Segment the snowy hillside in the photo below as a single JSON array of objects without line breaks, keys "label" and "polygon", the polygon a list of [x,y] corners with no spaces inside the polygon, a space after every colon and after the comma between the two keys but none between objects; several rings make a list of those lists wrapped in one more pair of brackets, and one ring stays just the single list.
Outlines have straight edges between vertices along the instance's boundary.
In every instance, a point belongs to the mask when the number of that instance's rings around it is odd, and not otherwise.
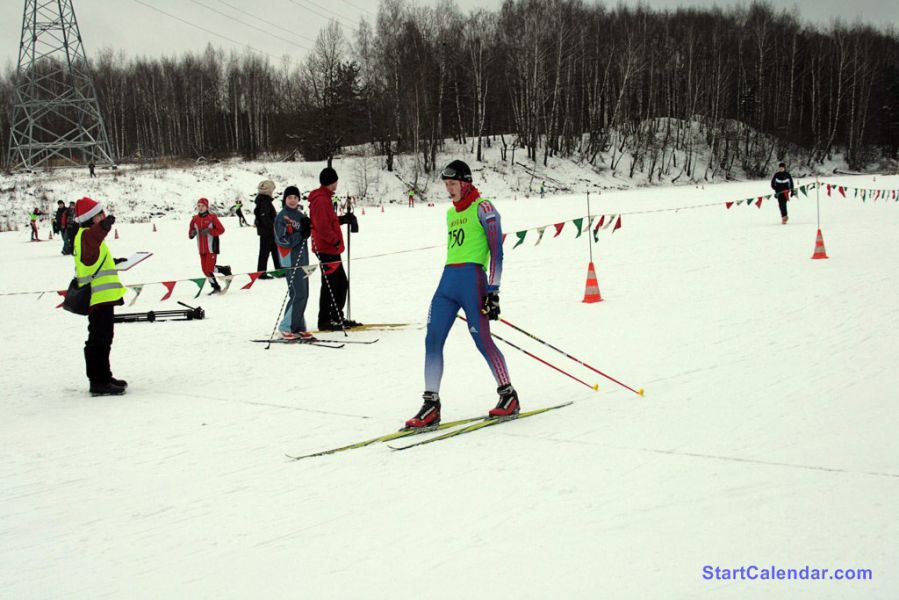
[{"label": "snowy hillside", "polygon": [[[277,182],[276,194],[280,194],[284,186],[293,184],[306,192],[318,186],[317,175],[326,163],[228,161],[216,163],[172,167],[124,165],[115,173],[101,169],[99,178],[90,179],[87,170],[65,169],[37,175],[18,173],[10,176],[0,175],[0,229],[26,226],[29,213],[35,206],[45,212],[55,210],[57,200],[71,201],[84,195],[103,200],[115,210],[120,219],[138,221],[186,217],[199,196],[207,197],[220,212],[229,209],[237,199],[247,204],[254,197],[259,180],[269,178]],[[463,145],[446,139],[444,151],[437,156],[437,164],[442,165],[460,156],[470,164],[483,192],[492,197],[514,198],[538,196],[542,185],[546,194],[624,190],[670,182],[685,186],[702,185],[723,181],[723,174],[708,168],[711,153],[696,125],[689,128],[695,147],[689,156],[693,178],[682,171],[688,157],[684,151],[667,151],[655,162],[648,157],[631,171],[634,156],[626,149],[619,153],[616,148],[599,156],[595,166],[566,158],[550,157],[547,166],[528,160],[524,149],[509,149],[503,161],[500,139],[484,142],[482,162],[475,161],[473,141]],[[415,159],[408,155],[395,155],[395,172],[383,170],[384,156],[372,156],[368,148],[355,146],[334,161],[341,178],[341,194],[353,196],[361,205],[375,205],[405,202],[409,187],[415,185],[419,202],[443,201],[445,195],[436,173],[416,175]],[[817,166],[816,173],[824,176],[845,165],[839,155],[834,160]],[[651,179],[647,174],[650,164],[666,162],[666,174],[660,182],[658,172]],[[794,176],[815,177],[797,162],[789,167]]]},{"label": "snowy hillside", "polygon": [[[374,345],[332,349],[250,343],[271,333],[286,289],[283,280],[258,281],[246,291],[247,275],[238,276],[226,296],[194,298],[197,286],[180,282],[167,302],[160,282],[200,276],[195,243],[187,238],[187,214],[201,194],[224,206],[240,194],[249,197],[262,176],[310,190],[321,164],[281,164],[120,173],[117,182],[66,174],[41,184],[53,197],[108,199],[123,218],[109,244],[118,257],[149,249],[155,256],[122,276],[125,285],[147,284],[131,311],[173,308],[176,300],[204,307],[205,321],[118,324],[112,354],[113,372],[131,385],[123,398],[90,398],[82,358],[86,320],[54,308],[73,268],[55,240],[29,244],[26,231],[0,233],[0,293],[3,373],[0,377],[0,598],[382,598],[889,599],[899,590],[899,449],[895,357],[899,336],[899,262],[893,257],[899,224],[899,202],[820,193],[822,229],[829,260],[811,260],[817,229],[814,192],[790,202],[791,223],[782,227],[776,204],[690,207],[767,195],[768,181],[615,190],[613,178],[593,181],[592,214],[628,214],[621,230],[601,229],[593,251],[603,303],[582,304],[590,238],[566,226],[558,237],[506,239],[502,316],[647,395],[640,397],[499,323],[493,331],[601,389],[593,391],[501,343],[525,410],[573,401],[567,408],[398,453],[382,444],[294,463],[285,457],[357,442],[398,429],[421,405],[425,315],[444,261],[446,203],[436,183],[424,195],[438,206],[369,205],[351,242],[351,317],[362,322],[410,323],[404,330],[350,333],[350,339],[381,339]],[[447,340],[443,420],[479,415],[495,404],[494,381],[463,326],[456,326]],[[585,193],[525,197],[495,171],[480,170],[475,183],[496,202],[506,233],[567,221],[586,215]],[[751,567],[792,569],[870,569],[871,580],[705,580],[702,569]],[[226,216],[220,261],[242,274],[255,269],[257,234]],[[828,177],[830,183],[869,189],[899,189],[899,177]],[[380,200],[403,199],[402,183],[381,179]],[[312,274],[307,319],[315,320],[320,277]],[[562,165],[552,178],[575,181]],[[340,182],[354,190],[348,166]]]}]

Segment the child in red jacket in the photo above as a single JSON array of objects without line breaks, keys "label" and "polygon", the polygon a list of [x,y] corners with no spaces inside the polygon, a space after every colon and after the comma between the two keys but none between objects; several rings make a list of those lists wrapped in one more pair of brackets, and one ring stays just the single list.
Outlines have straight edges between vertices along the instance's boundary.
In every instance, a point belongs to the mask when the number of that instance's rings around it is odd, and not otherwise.
[{"label": "child in red jacket", "polygon": [[217,216],[209,212],[209,201],[205,198],[200,198],[197,202],[197,214],[192,217],[189,229],[189,239],[197,238],[198,249],[203,273],[208,279],[212,288],[211,294],[221,293],[221,288],[214,276],[215,271],[229,277],[232,273],[228,265],[216,266],[217,256],[219,252],[219,237],[226,231]]}]

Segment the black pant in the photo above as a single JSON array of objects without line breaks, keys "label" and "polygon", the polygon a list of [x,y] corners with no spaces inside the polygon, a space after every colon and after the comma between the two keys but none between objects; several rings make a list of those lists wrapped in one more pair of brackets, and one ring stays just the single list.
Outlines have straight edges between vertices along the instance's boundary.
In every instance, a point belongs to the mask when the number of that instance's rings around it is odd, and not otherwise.
[{"label": "black pant", "polygon": [[88,338],[85,344],[84,352],[86,367],[86,373],[91,385],[103,385],[108,384],[112,376],[109,358],[114,335],[114,304],[93,306],[88,316]]},{"label": "black pant", "polygon": [[281,267],[279,260],[276,253],[276,245],[273,237],[264,236],[260,236],[259,241],[259,252],[257,264],[257,271],[266,271],[268,256],[271,255],[274,267],[274,269],[280,269]]},{"label": "black pant", "polygon": [[320,329],[327,326],[330,321],[339,322],[344,320],[343,311],[346,301],[348,285],[348,280],[339,255],[318,254],[322,265],[323,273],[320,294],[318,325]]},{"label": "black pant", "polygon": [[787,209],[787,198],[782,195],[777,195],[780,212],[782,217],[788,216]]},{"label": "black pant", "polygon": [[239,219],[239,225],[242,226],[249,226],[249,224],[245,218],[243,214],[241,209],[237,209],[236,211],[236,215]]}]

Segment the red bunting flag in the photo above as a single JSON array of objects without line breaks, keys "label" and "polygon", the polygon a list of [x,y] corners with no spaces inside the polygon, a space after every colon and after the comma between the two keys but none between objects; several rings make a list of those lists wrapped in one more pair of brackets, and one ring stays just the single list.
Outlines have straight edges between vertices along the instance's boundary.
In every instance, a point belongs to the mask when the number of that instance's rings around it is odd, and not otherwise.
[{"label": "red bunting flag", "polygon": [[725,203],[727,209],[730,209],[734,204],[733,200]]},{"label": "red bunting flag", "polygon": [[603,226],[605,221],[605,215],[601,215],[600,219],[597,224],[596,228],[597,230]]},{"label": "red bunting flag", "polygon": [[160,301],[164,301],[170,298],[172,294],[177,281],[170,281],[161,283],[167,288],[167,293],[162,297]]},{"label": "red bunting flag", "polygon": [[619,215],[612,232],[613,233],[622,227],[622,219],[620,215]]},{"label": "red bunting flag", "polygon": [[756,208],[761,208],[763,199],[760,195],[755,203],[755,205],[758,207]]},{"label": "red bunting flag", "polygon": [[843,185],[838,187],[838,192],[845,198],[846,196]]},{"label": "red bunting flag", "polygon": [[507,235],[505,232],[502,237],[501,245],[504,244],[506,239]]},{"label": "red bunting flag", "polygon": [[552,237],[557,237],[561,232],[565,224],[565,222],[561,222],[563,223],[558,223],[554,224],[555,232],[554,236]]},{"label": "red bunting flag", "polygon": [[248,273],[250,280],[247,284],[243,285],[241,289],[246,290],[251,288],[258,278],[262,275],[263,271]]},{"label": "red bunting flag", "polygon": [[827,194],[830,198],[831,194],[831,190],[832,188],[831,184],[827,184],[826,187]]},{"label": "red bunting flag", "polygon": [[[57,291],[57,292],[64,300],[67,295],[67,290],[61,290]],[[64,302],[62,302],[56,306],[57,309],[61,307],[62,307]]]}]

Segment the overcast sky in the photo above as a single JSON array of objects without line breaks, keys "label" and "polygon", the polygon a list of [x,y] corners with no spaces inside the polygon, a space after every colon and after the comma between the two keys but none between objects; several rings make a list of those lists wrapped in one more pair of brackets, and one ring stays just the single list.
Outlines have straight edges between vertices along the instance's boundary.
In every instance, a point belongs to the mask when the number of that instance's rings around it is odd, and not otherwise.
[{"label": "overcast sky", "polygon": [[[372,18],[377,8],[377,0],[73,0],[86,51],[91,57],[103,48],[122,49],[129,56],[177,55],[187,51],[200,51],[209,43],[227,49],[249,45],[278,59],[286,53],[300,61],[322,26],[332,17],[341,22],[348,33],[362,16]],[[899,0],[798,0],[794,2],[771,4],[798,12],[801,20],[826,25],[837,17],[849,22],[860,20],[882,26],[891,25],[899,29]],[[18,42],[20,38],[24,0],[1,0],[0,6],[0,67],[14,67],[18,59]],[[731,6],[739,2],[703,0],[682,1],[672,0],[643,0],[642,4],[659,9],[674,9],[679,6]],[[456,0],[464,12],[480,7],[495,10],[501,5],[501,0]],[[408,0],[417,4],[434,4],[434,0]],[[638,0],[623,0],[623,4],[636,5]],[[178,19],[203,27],[206,32]],[[605,2],[609,7],[619,2]]]}]

